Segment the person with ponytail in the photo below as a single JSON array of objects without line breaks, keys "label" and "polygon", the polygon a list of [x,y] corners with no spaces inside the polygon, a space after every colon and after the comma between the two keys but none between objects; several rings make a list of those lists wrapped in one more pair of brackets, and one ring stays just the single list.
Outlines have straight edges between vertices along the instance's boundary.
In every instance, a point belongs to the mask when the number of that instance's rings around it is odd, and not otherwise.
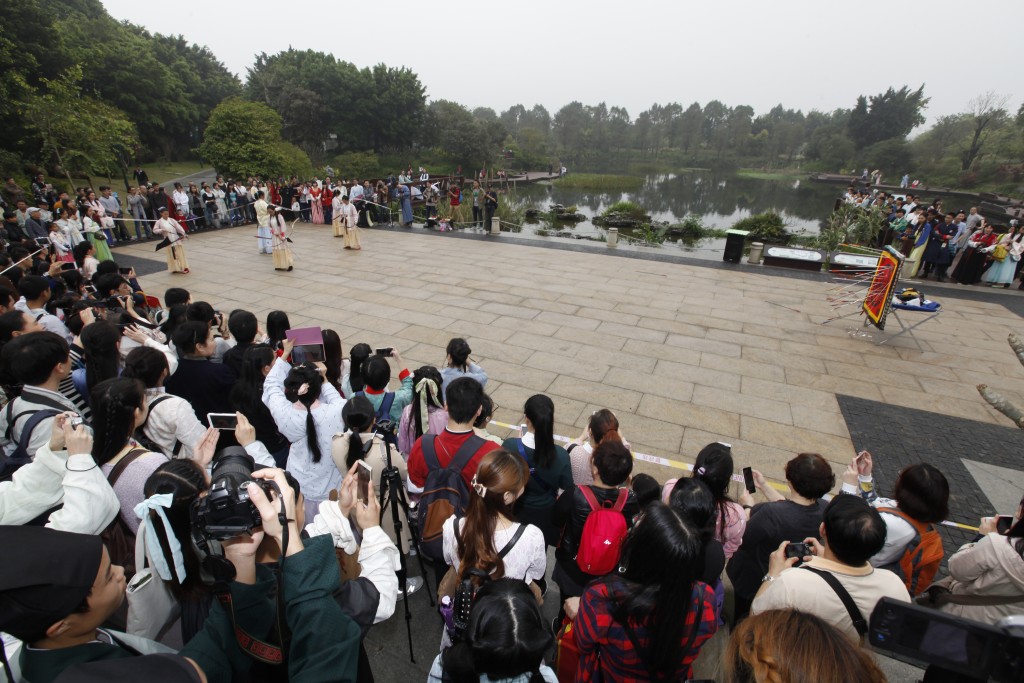
[{"label": "person with ponytail", "polygon": [[[374,408],[367,397],[358,395],[345,402],[341,412],[346,429],[345,433],[334,433],[332,443],[331,456],[337,469],[341,472],[348,472],[358,460],[362,460],[372,468],[372,479],[376,490],[380,492],[382,474],[387,465],[385,449],[383,438],[373,432],[376,421]],[[407,467],[404,459],[392,449],[392,463],[399,471],[404,487],[407,480]],[[395,542],[394,528],[389,519],[381,526],[392,542]],[[410,546],[409,524],[405,523],[402,529],[403,548]]]},{"label": "person with ponytail", "polygon": [[[146,525],[146,552],[149,563],[156,575],[152,580],[162,580],[179,604],[181,612],[180,626],[182,642],[188,643],[201,629],[211,606],[212,590],[201,578],[201,560],[192,541],[190,511],[193,504],[209,487],[206,472],[197,462],[186,459],[176,459],[161,464],[145,482],[143,493],[145,500],[136,508],[141,526]],[[159,614],[146,614],[145,622],[169,625],[173,615]]]},{"label": "person with ponytail", "polygon": [[441,389],[443,398],[445,390],[450,382],[460,377],[470,377],[478,381],[482,387],[486,387],[488,376],[484,370],[470,360],[471,349],[467,341],[461,338],[452,338],[446,348],[446,357],[445,364],[441,371],[443,382]]},{"label": "person with ponytail", "polygon": [[286,339],[282,346],[282,356],[276,360],[264,382],[263,401],[269,409],[280,432],[291,444],[286,467],[299,483],[304,493],[307,518],[312,519],[320,502],[328,499],[330,491],[339,487],[343,472],[339,471],[331,457],[333,434],[343,431],[342,408],[345,401],[335,389],[325,381],[321,370],[311,363],[292,367],[285,359],[290,357],[294,342]]},{"label": "person with ponytail", "polygon": [[447,425],[448,418],[441,392],[443,381],[440,371],[432,366],[422,366],[413,373],[413,395],[411,403],[403,409],[397,436],[399,452],[407,459],[416,440],[425,434],[441,434]]},{"label": "person with ponytail", "polygon": [[553,546],[558,544],[560,530],[553,524],[552,515],[558,493],[573,487],[571,464],[568,453],[554,442],[554,404],[550,398],[542,394],[536,394],[527,399],[524,408],[526,430],[521,437],[506,439],[502,447],[513,453],[517,453],[526,463],[531,474],[523,496],[516,502],[515,512],[521,521],[535,525],[543,531],[546,545]]},{"label": "person with ponytail", "polygon": [[[478,587],[486,582],[476,573],[480,572],[494,580],[507,576],[527,583],[536,582],[543,584],[546,568],[546,549],[542,531],[535,526],[517,522],[513,509],[515,502],[523,493],[529,477],[529,472],[522,458],[501,448],[489,452],[483,457],[473,479],[465,516],[460,519],[453,515],[443,524],[443,554],[445,561],[454,571],[455,584],[469,577]],[[509,545],[503,556],[499,555]]]},{"label": "person with ponytail", "polygon": [[345,368],[342,383],[342,392],[345,397],[350,398],[357,392],[363,391],[365,387],[365,379],[363,373],[364,362],[372,355],[373,349],[366,343],[356,343],[351,349],[349,362]]},{"label": "person with ponytail", "polygon": [[569,444],[566,449],[570,457],[573,479],[577,486],[590,485],[594,483],[591,468],[591,458],[595,448],[606,440],[622,442],[629,450],[629,445],[622,436],[619,430],[619,421],[613,412],[608,409],[599,409],[593,413],[586,427],[580,437]]},{"label": "person with ponytail", "polygon": [[157,468],[169,459],[160,452],[151,452],[137,446],[132,437],[136,429],[145,422],[148,412],[144,386],[138,379],[116,377],[101,381],[92,388],[91,394],[93,438],[92,457],[108,478],[116,466],[126,458],[128,462],[112,486],[121,506],[121,519],[134,535],[138,530],[139,520],[134,511],[135,507],[146,498],[143,491],[145,482]]},{"label": "person with ponytail", "polygon": [[558,683],[556,673],[542,661],[554,641],[533,594],[522,581],[511,578],[502,578],[485,584],[477,593],[470,612],[469,624],[461,640],[436,657],[428,676],[428,683],[479,683],[484,680],[493,683]]},{"label": "person with ponytail", "polygon": [[[715,442],[705,446],[698,454],[691,476],[702,481],[714,495],[717,511],[714,538],[722,543],[727,561],[740,546],[746,526],[747,518],[744,508],[729,497],[729,490],[734,469],[734,463],[730,445],[720,442]],[[661,492],[664,502],[669,503],[669,498],[678,479],[669,479]]]},{"label": "person with ponytail", "polygon": [[660,502],[649,505],[624,542],[619,572],[589,585],[580,598],[566,600],[565,613],[574,620],[573,628],[580,655],[576,678],[579,683],[600,680],[682,681],[691,678],[691,666],[702,646],[718,629],[713,589],[698,579],[702,569],[702,534],[673,509]]}]

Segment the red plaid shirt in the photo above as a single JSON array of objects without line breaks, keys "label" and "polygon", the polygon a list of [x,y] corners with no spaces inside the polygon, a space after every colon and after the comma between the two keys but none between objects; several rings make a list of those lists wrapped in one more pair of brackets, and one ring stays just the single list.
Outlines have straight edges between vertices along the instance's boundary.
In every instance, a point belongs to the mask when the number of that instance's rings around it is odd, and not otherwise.
[{"label": "red plaid shirt", "polygon": [[[575,639],[580,655],[576,678],[577,683],[588,683],[595,680],[620,683],[645,683],[653,679],[637,652],[624,627],[613,619],[612,613],[617,603],[612,593],[624,588],[624,583],[597,581],[590,585],[582,595],[578,614],[574,624]],[[682,681],[689,678],[691,665],[698,655],[702,644],[717,631],[718,623],[714,608],[714,590],[705,583],[698,582],[694,584],[691,605],[686,618],[686,629],[680,647],[684,646],[694,623],[698,624],[698,632],[689,650],[679,652],[680,658],[674,674],[661,680],[670,681]],[[645,625],[633,623],[632,629],[638,645],[645,649],[650,645]]]}]

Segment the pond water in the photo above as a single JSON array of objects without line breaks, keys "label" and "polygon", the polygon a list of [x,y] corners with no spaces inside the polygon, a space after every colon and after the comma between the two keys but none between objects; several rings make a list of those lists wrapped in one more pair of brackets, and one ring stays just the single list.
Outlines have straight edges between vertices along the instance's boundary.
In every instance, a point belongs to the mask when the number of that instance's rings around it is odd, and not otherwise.
[{"label": "pond water", "polygon": [[[771,210],[780,214],[790,232],[817,233],[821,221],[831,213],[840,186],[811,182],[806,179],[762,179],[729,174],[696,171],[687,173],[647,176],[638,190],[598,191],[559,188],[548,182],[520,186],[506,195],[514,205],[545,210],[553,203],[574,206],[589,219],[578,223],[560,222],[555,225],[544,222],[524,224],[521,235],[603,240],[608,231],[593,224],[590,220],[618,201],[629,200],[639,205],[656,221],[679,222],[689,215],[699,216],[707,228],[729,229],[741,219],[754,214]],[[662,246],[689,252],[704,251],[721,251],[724,239],[705,239],[694,243],[668,241]],[[620,234],[630,238],[630,232],[620,230]]]}]

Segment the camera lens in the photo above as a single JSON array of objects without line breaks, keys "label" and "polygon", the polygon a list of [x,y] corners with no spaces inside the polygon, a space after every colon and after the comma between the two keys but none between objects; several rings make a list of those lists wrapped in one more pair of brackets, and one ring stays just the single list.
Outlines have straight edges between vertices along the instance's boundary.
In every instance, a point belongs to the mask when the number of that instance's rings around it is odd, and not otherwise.
[{"label": "camera lens", "polygon": [[211,475],[211,486],[217,486],[231,490],[243,490],[245,485],[250,479],[255,467],[254,460],[240,446],[232,446],[223,450],[215,457]]}]

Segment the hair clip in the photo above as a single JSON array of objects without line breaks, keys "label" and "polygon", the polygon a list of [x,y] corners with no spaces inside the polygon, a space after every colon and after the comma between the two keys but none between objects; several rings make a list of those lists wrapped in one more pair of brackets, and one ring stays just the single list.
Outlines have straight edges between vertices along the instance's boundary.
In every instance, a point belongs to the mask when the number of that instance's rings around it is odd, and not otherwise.
[{"label": "hair clip", "polygon": [[472,482],[472,486],[475,492],[482,498],[486,496],[487,492],[487,488],[483,485],[478,482],[476,475],[474,475]]},{"label": "hair clip", "polygon": [[699,476],[704,476],[706,472],[705,468],[703,466],[696,468],[696,474]]},{"label": "hair clip", "polygon": [[302,396],[308,393],[309,389],[309,383],[302,383],[297,390],[297,396]]}]

